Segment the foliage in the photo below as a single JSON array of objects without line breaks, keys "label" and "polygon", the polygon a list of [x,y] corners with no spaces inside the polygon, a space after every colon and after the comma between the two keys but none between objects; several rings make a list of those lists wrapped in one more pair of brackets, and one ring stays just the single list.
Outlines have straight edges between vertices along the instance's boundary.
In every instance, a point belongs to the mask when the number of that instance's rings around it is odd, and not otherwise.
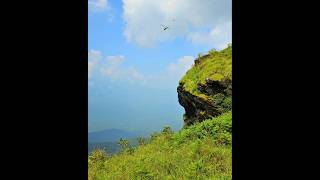
[{"label": "foliage", "polygon": [[230,111],[232,108],[232,97],[230,96],[228,97],[226,97],[221,104],[221,105],[226,111]]},{"label": "foliage", "polygon": [[231,110],[232,108],[232,96],[225,96],[225,95],[221,93],[219,93],[215,94],[212,98],[213,104],[222,112],[227,112]]},{"label": "foliage", "polygon": [[162,134],[164,134],[168,135],[169,133],[169,135],[174,133],[170,126],[165,126],[163,130],[162,129]]},{"label": "foliage", "polygon": [[121,152],[123,152],[131,154],[134,152],[134,147],[131,146],[128,140],[121,138],[118,143],[121,147]]},{"label": "foliage", "polygon": [[105,168],[104,163],[107,160],[108,156],[105,150],[103,149],[95,149],[89,154],[88,161],[88,165],[90,168],[89,173],[88,171],[88,176],[91,177],[96,177],[99,173],[103,172]]},{"label": "foliage", "polygon": [[128,149],[129,148],[129,144],[128,140],[121,138],[118,143],[120,146],[122,151],[124,151]]},{"label": "foliage", "polygon": [[226,79],[232,80],[232,48],[231,43],[226,49],[219,51],[214,50],[210,50],[208,55],[204,56],[199,56],[196,61],[202,60],[198,63],[192,67],[180,81],[183,85],[184,89],[194,95],[207,99],[206,95],[200,93],[197,88],[197,84],[205,84],[207,78],[212,80],[219,81]]},{"label": "foliage", "polygon": [[146,142],[145,138],[142,136],[141,136],[137,138],[138,144],[141,146],[145,144]]},{"label": "foliage", "polygon": [[218,144],[229,145],[231,145],[232,141],[232,115],[231,111],[218,116],[218,117],[206,120],[200,123],[197,123],[191,126],[185,128],[174,136],[175,142],[176,143],[180,144],[185,142],[188,141],[203,139],[207,137],[212,137],[214,141]]},{"label": "foliage", "polygon": [[[232,179],[232,160],[231,134],[232,132],[232,115],[230,111],[218,117],[210,119],[183,129],[178,132],[174,133],[170,127],[164,127],[161,133],[156,133],[152,134],[151,140],[142,145],[138,146],[132,154],[127,151],[124,151],[111,157],[95,158],[99,153],[98,149],[89,155],[89,179]],[[126,141],[122,139],[121,143],[125,145]]]},{"label": "foliage", "polygon": [[95,149],[107,149],[109,154],[114,154],[118,152],[119,152],[120,148],[120,146],[116,143],[118,142],[103,142],[99,143],[88,143],[88,154],[89,154]]}]

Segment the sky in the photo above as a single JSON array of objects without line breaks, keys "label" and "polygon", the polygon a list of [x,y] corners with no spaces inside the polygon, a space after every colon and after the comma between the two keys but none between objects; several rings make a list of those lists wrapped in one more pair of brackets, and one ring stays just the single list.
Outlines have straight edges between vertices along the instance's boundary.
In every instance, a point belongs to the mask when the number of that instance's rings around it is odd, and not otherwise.
[{"label": "sky", "polygon": [[[228,45],[232,40],[231,0],[163,0],[159,1],[143,0],[88,0],[88,31],[88,86],[89,114],[88,118],[89,132],[111,129],[119,129],[131,131],[148,132],[160,131],[163,127],[169,125],[176,131],[183,126],[183,107],[179,105],[177,91],[178,82],[188,69],[190,69],[199,53],[205,54],[211,49],[221,50]],[[168,30],[163,30],[163,26],[168,26]]]}]

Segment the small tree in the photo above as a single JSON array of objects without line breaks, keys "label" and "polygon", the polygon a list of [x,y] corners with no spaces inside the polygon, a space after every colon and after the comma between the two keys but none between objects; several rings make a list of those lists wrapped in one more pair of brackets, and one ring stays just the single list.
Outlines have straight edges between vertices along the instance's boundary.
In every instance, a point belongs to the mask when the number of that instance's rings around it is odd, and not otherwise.
[{"label": "small tree", "polygon": [[108,157],[107,153],[105,149],[95,148],[89,155],[88,159],[89,163],[90,166],[94,165],[98,167],[102,167],[104,162],[106,161]]},{"label": "small tree", "polygon": [[121,149],[121,151],[125,152],[123,151],[125,151],[129,148],[129,144],[128,140],[121,138],[120,139],[118,143],[120,145]]},{"label": "small tree", "polygon": [[173,131],[169,126],[165,126],[162,131],[162,133],[165,137],[167,139],[171,139],[174,132]]},{"label": "small tree", "polygon": [[141,136],[137,138],[138,143],[140,146],[145,144],[145,138]]},{"label": "small tree", "polygon": [[105,169],[105,161],[107,160],[108,156],[105,150],[106,149],[95,149],[89,154],[88,161],[88,167],[89,169],[88,174],[88,178],[91,179],[95,179],[97,175],[98,175],[101,170]]},{"label": "small tree", "polygon": [[134,152],[134,148],[130,145],[128,140],[121,138],[120,139],[118,143],[121,147],[121,152],[129,152],[127,153],[132,154]]},{"label": "small tree", "polygon": [[173,134],[173,131],[170,126],[165,126],[163,130],[162,131],[163,134],[167,134],[168,135]]},{"label": "small tree", "polygon": [[152,141],[158,137],[159,135],[159,133],[157,132],[155,132],[151,134],[150,137],[150,141]]}]

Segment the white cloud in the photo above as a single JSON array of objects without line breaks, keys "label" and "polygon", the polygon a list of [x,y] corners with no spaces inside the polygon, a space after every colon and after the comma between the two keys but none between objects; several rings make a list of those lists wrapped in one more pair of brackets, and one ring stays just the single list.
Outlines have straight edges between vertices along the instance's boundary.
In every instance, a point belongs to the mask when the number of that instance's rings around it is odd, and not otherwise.
[{"label": "white cloud", "polygon": [[140,73],[136,68],[132,67],[127,68],[122,65],[123,62],[125,58],[123,55],[119,55],[115,56],[107,56],[106,58],[106,62],[100,69],[100,73],[105,76],[108,77],[113,80],[127,80],[131,81],[140,80],[144,81],[147,77]]},{"label": "white cloud", "polygon": [[[166,40],[171,40],[177,37],[182,37],[195,36],[191,33],[197,33],[204,30],[209,31],[213,29],[217,29],[218,26],[227,22],[231,22],[231,0],[204,0],[200,1],[196,0],[163,0],[159,1],[141,0],[123,0],[123,5],[124,13],[123,15],[126,26],[124,34],[127,40],[143,47],[149,47],[158,42]],[[169,26],[169,29],[165,31],[162,30],[161,25],[162,24]],[[213,41],[221,41],[220,39],[216,40],[216,36],[212,35]],[[192,38],[186,38],[192,42]],[[227,34],[220,34],[221,36],[225,36]],[[228,30],[227,32],[232,32]]]},{"label": "white cloud", "polygon": [[194,60],[195,58],[191,56],[183,56],[175,61],[175,62],[168,64],[168,66],[164,69],[163,69],[161,73],[150,76],[146,76],[149,77],[146,81],[146,85],[147,83],[148,87],[163,88],[165,89],[168,88],[176,87],[178,82],[193,65],[194,64]]},{"label": "white cloud", "polygon": [[108,64],[109,64],[113,66],[116,66],[121,64],[124,60],[124,56],[123,55],[120,55],[116,56],[107,56],[107,59],[106,57]]},{"label": "white cloud", "polygon": [[220,49],[226,48],[228,43],[232,42],[232,26],[231,22],[225,22],[227,23],[223,23],[219,24],[211,29],[209,32],[193,32],[189,33],[187,38],[193,43],[196,44],[206,44],[213,47]]},{"label": "white cloud", "polygon": [[190,69],[194,63],[194,57],[190,56],[183,56],[182,58],[178,59],[179,60],[175,63],[173,63],[169,64],[168,69],[169,74],[174,74],[180,78],[186,73],[186,71]]},{"label": "white cloud", "polygon": [[102,55],[100,51],[94,50],[90,50],[88,53],[88,79],[90,79],[93,71],[96,67],[96,66],[102,58]]},{"label": "white cloud", "polygon": [[[90,50],[88,53],[88,73],[89,81],[92,77],[94,73],[95,78],[96,76],[108,78],[113,81],[118,81],[134,83],[137,82],[143,84],[148,84],[152,86],[160,86],[161,83],[167,84],[168,82],[172,83],[176,83],[186,72],[186,71],[190,69],[194,63],[194,57],[190,56],[184,56],[178,59],[174,62],[169,64],[165,69],[163,69],[161,73],[155,74],[145,74],[140,71],[134,67],[128,67],[124,65],[125,57],[124,55],[104,56],[100,51],[94,50]],[[93,87],[94,85],[92,81],[88,82],[91,83],[90,87]]]},{"label": "white cloud", "polygon": [[88,79],[90,80],[92,76],[92,75],[98,68],[98,73],[113,80],[128,80],[132,81],[137,80],[141,80],[146,81],[144,80],[148,77],[145,76],[136,69],[134,67],[130,67],[126,68],[122,64],[125,58],[123,55],[110,56],[104,57],[103,56],[101,52],[97,50],[90,50],[88,53]]},{"label": "white cloud", "polygon": [[88,7],[90,11],[96,12],[100,12],[106,10],[108,7],[108,0],[88,0]]}]

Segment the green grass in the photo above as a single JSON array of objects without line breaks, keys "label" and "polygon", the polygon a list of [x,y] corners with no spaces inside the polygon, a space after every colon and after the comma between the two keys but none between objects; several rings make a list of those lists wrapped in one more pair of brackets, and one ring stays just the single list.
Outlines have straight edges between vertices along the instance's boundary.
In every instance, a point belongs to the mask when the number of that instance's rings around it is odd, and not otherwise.
[{"label": "green grass", "polygon": [[118,155],[108,156],[103,150],[96,150],[91,153],[89,157],[89,179],[167,179],[232,179],[232,149],[231,145],[232,123],[232,116],[231,112],[227,112],[218,117],[210,119],[183,129],[177,133],[173,133],[170,128],[166,127],[161,133],[154,133],[150,139],[146,143],[128,151],[124,151]]},{"label": "green grass", "polygon": [[203,98],[205,99],[209,98],[206,95],[202,94],[197,90],[197,86],[200,82],[200,84],[205,84],[206,77],[207,78],[217,81],[220,81],[224,79],[228,79],[232,80],[232,47],[230,44],[230,46],[223,50],[219,51],[215,51],[213,50],[209,51],[209,53],[207,57],[202,58],[198,59],[200,62],[199,64],[193,66],[180,81],[183,85],[184,89],[192,94]]}]

